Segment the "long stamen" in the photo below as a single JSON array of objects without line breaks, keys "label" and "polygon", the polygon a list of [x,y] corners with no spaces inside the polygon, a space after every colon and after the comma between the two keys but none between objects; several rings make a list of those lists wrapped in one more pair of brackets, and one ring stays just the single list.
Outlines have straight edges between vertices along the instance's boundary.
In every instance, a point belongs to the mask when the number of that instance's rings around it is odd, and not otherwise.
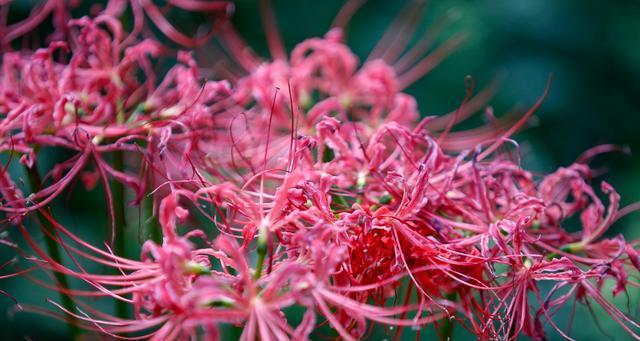
[{"label": "long stamen", "polygon": [[286,60],[286,54],[282,39],[278,30],[274,10],[270,0],[259,0],[260,12],[262,17],[263,25],[272,57],[276,60]]}]

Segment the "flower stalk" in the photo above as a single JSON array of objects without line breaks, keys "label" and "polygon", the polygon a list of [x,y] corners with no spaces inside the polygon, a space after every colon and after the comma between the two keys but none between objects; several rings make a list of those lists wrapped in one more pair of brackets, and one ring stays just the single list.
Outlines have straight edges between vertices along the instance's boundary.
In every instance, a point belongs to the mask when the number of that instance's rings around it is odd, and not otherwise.
[{"label": "flower stalk", "polygon": [[[453,315],[443,318],[440,324],[439,332],[439,336],[441,341],[448,341],[452,340],[454,328],[454,324],[452,320]],[[452,293],[447,293],[443,295],[444,298],[452,302],[456,300],[457,296],[456,292],[450,292]]]},{"label": "flower stalk", "polygon": [[[36,219],[42,232],[47,253],[56,263],[63,264],[59,246],[53,237],[56,233],[53,225],[44,215],[40,210],[50,208],[46,207],[36,211]],[[75,311],[75,305],[70,295],[66,293],[70,288],[69,282],[66,275],[55,270],[53,273],[58,288],[60,288],[60,297],[62,302],[62,306],[71,311]],[[25,168],[32,193],[36,193],[42,189],[42,181],[37,168],[37,164],[34,162],[31,167],[25,166]],[[74,316],[68,314],[64,316],[67,323],[70,337],[75,340],[80,332],[77,326],[78,322]],[[52,216],[54,214],[48,213]]]},{"label": "flower stalk", "polygon": [[[153,194],[147,194],[143,201],[143,205],[145,221],[145,228],[148,238],[158,244],[162,244],[162,232],[157,218],[154,213],[154,198]],[[153,180],[153,172],[147,169],[149,173],[147,180],[147,188],[152,190],[154,181]]]},{"label": "flower stalk", "polygon": [[[121,182],[114,179],[111,184],[112,188],[114,221],[116,239],[115,240],[114,250],[116,255],[125,257],[127,252],[126,237],[127,230],[126,225],[126,205],[125,190],[124,186]],[[124,153],[120,150],[118,150],[113,153],[113,167],[116,171],[123,172],[125,167],[124,162]],[[115,301],[116,316],[123,318],[128,317],[128,304],[120,299]]]},{"label": "flower stalk", "polygon": [[266,226],[261,225],[259,229],[259,233],[258,237],[256,250],[258,258],[257,257],[256,268],[253,277],[254,281],[260,279],[263,270],[265,258],[266,258],[268,247],[268,230]]}]

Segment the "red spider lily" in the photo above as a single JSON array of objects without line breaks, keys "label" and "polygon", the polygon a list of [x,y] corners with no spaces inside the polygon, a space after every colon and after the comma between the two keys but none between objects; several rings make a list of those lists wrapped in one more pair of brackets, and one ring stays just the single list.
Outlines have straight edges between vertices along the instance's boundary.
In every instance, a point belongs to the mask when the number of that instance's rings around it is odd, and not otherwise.
[{"label": "red spider lily", "polygon": [[[87,330],[111,337],[130,339],[218,339],[220,324],[243,326],[242,340],[308,339],[320,324],[326,324],[345,340],[365,338],[375,324],[398,326],[397,338],[405,327],[420,330],[433,324],[442,340],[452,336],[446,325],[454,321],[481,339],[514,339],[523,334],[537,340],[546,339],[545,323],[569,340],[571,335],[553,317],[570,299],[600,306],[630,335],[638,339],[638,323],[608,301],[601,291],[606,281],[614,281],[614,296],[635,285],[640,265],[636,241],[628,242],[621,236],[609,238],[607,232],[618,218],[635,208],[619,208],[620,196],[604,181],[600,190],[610,198],[606,208],[592,186],[591,171],[585,163],[596,151],[587,152],[578,162],[539,179],[500,152],[511,139],[541,105],[543,97],[513,123],[507,118],[476,130],[452,132],[453,126],[483,106],[490,89],[472,97],[472,84],[459,109],[443,117],[420,120],[415,99],[401,91],[426,73],[460,41],[454,38],[424,57],[430,46],[428,36],[404,54],[408,41],[404,27],[396,22],[362,66],[343,40],[342,29],[360,2],[348,2],[326,37],[306,40],[295,47],[288,58],[275,28],[274,14],[267,1],[262,1],[268,43],[274,60],[265,62],[250,54],[233,28],[227,23],[218,38],[246,75],[227,68],[228,81],[203,80],[203,72],[189,52],[177,52],[178,63],[161,77],[153,70],[161,53],[171,53],[154,40],[139,40],[145,12],[165,35],[184,46],[201,43],[176,31],[151,1],[112,1],[93,20],[86,17],[56,27],[61,39],[38,51],[5,53],[0,91],[0,149],[23,154],[21,161],[31,168],[43,147],[65,148],[76,154],[48,171],[44,188],[24,198],[4,167],[0,181],[4,202],[0,208],[19,229],[35,256],[27,256],[39,268],[81,280],[84,290],[58,285],[55,289],[73,299],[77,308],[59,307]],[[138,261],[92,245],[58,223],[45,207],[80,178],[93,186],[101,178],[113,223],[117,226],[115,200],[107,180],[118,181],[135,192],[138,205],[145,195],[163,199],[154,211],[162,231],[163,241],[145,241]],[[20,219],[37,212],[52,228],[44,233],[66,251],[73,264],[66,265],[39,247]],[[101,297],[133,306],[134,317],[113,316],[96,308],[91,299]],[[208,218],[219,230],[213,241],[197,226],[182,235],[177,227],[198,214]],[[45,12],[2,30],[9,32],[8,43],[48,15],[55,8],[47,3]],[[210,12],[227,7],[223,2],[175,1],[169,4],[187,10]],[[129,2],[135,20],[132,32],[124,32],[118,21]],[[292,326],[285,311],[294,305],[306,310],[300,324]],[[109,162],[109,155],[124,152],[131,164],[125,168]],[[571,217],[578,217],[582,229],[571,233],[564,228]],[[107,266],[109,275],[87,270],[86,262]],[[68,17],[63,1],[57,3],[56,22]],[[410,10],[401,15],[411,29],[418,19]],[[552,282],[552,289],[544,295],[539,283]]]},{"label": "red spider lily", "polygon": [[[246,327],[241,339],[251,340],[258,336],[263,339],[306,338],[311,331],[315,321],[314,306],[346,340],[363,333],[367,319],[388,324],[418,326],[443,318],[438,314],[408,319],[393,317],[418,308],[427,309],[424,305],[403,305],[395,308],[374,306],[350,299],[346,293],[361,290],[356,287],[339,288],[331,284],[329,278],[335,275],[337,266],[344,260],[339,248],[327,251],[324,241],[299,241],[298,252],[305,252],[291,259],[291,250],[274,255],[272,271],[256,276],[255,270],[250,268],[244,252],[233,239],[222,236],[206,248],[196,249],[187,239],[192,236],[204,237],[200,231],[194,230],[183,237],[176,235],[176,220],[188,212],[177,205],[175,194],[163,199],[160,209],[160,219],[166,239],[161,246],[151,242],[145,244],[141,261],[125,259],[87,244],[54,221],[57,229],[81,248],[68,244],[64,247],[71,254],[117,269],[121,275],[106,275],[90,274],[77,263],[78,270],[65,267],[49,257],[33,241],[25,229],[23,234],[29,244],[43,260],[42,266],[47,270],[59,271],[84,281],[95,290],[65,290],[75,297],[108,297],[122,300],[135,305],[136,320],[123,320],[109,316],[79,302],[78,312],[65,311],[79,319],[86,328],[113,335],[156,329],[145,337],[156,339],[172,339],[195,334],[198,326],[204,326],[208,336],[214,338],[217,334],[216,323],[244,323]],[[301,325],[294,329],[288,325],[281,310],[294,304],[300,304],[308,308]],[[214,259],[219,262],[221,271],[212,269]],[[336,308],[338,313],[330,311],[328,307]]]},{"label": "red spider lily", "polygon": [[[13,214],[23,214],[44,206],[82,175],[84,179],[92,160],[95,168],[90,172],[105,181],[107,177],[113,178],[134,190],[139,204],[147,183],[136,176],[115,168],[106,161],[105,155],[123,152],[151,162],[162,157],[166,161],[163,166],[157,165],[148,172],[160,179],[172,178],[172,174],[187,162],[182,158],[175,159],[166,149],[184,155],[198,139],[211,139],[202,133],[196,135],[184,125],[199,126],[212,120],[208,116],[221,108],[210,107],[205,103],[224,97],[229,90],[225,82],[207,82],[205,88],[199,88],[197,70],[186,54],[180,58],[187,66],[175,66],[159,85],[154,84],[156,77],[148,58],[159,55],[160,46],[149,39],[128,47],[123,41],[121,25],[111,17],[101,16],[92,21],[86,18],[70,22],[70,29],[80,28],[78,34],[70,44],[72,53],[67,63],[54,62],[55,51],[67,50],[67,43],[57,42],[31,55],[11,53],[4,55],[0,106],[7,114],[0,125],[3,136],[2,149],[19,151],[25,154],[20,160],[28,167],[33,169],[36,156],[34,150],[49,147],[65,148],[77,152],[76,156],[56,166],[50,174],[53,183],[25,199],[16,198],[2,209]],[[144,151],[133,143],[146,143],[150,147]],[[145,82],[140,82],[137,76],[141,72],[147,76]],[[112,202],[107,185],[108,203]]]},{"label": "red spider lily", "polygon": [[[192,47],[200,45],[209,40],[216,31],[215,26],[207,33],[194,38],[178,30],[166,17],[166,13],[175,8],[182,10],[193,12],[211,14],[213,18],[220,17],[226,18],[233,10],[233,3],[226,1],[180,0],[170,0],[164,8],[160,8],[152,0],[109,0],[104,8],[99,4],[93,4],[91,11],[99,15],[115,18],[124,17],[128,6],[133,16],[133,28],[124,41],[129,42],[136,39],[138,35],[145,29],[145,16],[168,38],[176,43],[186,47]],[[4,48],[17,38],[26,35],[51,16],[54,31],[49,38],[53,40],[64,39],[70,35],[67,23],[71,18],[70,10],[80,6],[82,0],[46,0],[37,5],[26,19],[6,26],[6,19],[0,27],[0,32],[4,33],[0,42]],[[4,18],[8,15],[11,0],[0,4]]]}]

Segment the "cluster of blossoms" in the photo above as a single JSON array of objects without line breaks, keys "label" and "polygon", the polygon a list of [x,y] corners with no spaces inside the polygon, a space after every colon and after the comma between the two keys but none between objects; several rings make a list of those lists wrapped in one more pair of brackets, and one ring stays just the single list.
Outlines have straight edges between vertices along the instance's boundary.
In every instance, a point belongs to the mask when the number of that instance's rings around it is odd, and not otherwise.
[{"label": "cluster of blossoms", "polygon": [[[605,145],[587,152],[578,162],[538,179],[502,151],[542,103],[542,98],[517,120],[496,120],[488,126],[465,131],[452,131],[453,126],[484,106],[487,94],[469,95],[457,110],[444,116],[421,118],[414,98],[401,91],[430,70],[461,42],[455,38],[432,49],[437,26],[407,51],[409,39],[402,24],[394,25],[363,64],[344,43],[343,28],[362,1],[348,2],[325,37],[305,40],[287,54],[275,29],[273,12],[265,0],[263,13],[272,60],[266,61],[254,56],[226,18],[231,4],[193,0],[168,1],[176,9],[210,14],[214,23],[210,32],[193,39],[176,29],[151,0],[111,1],[103,8],[92,8],[92,16],[71,19],[70,8],[79,4],[49,0],[23,22],[0,26],[3,53],[0,77],[0,149],[10,155],[0,177],[5,228],[18,229],[31,251],[5,240],[35,266],[3,277],[19,276],[38,268],[56,274],[56,284],[38,283],[61,292],[64,304],[53,303],[68,322],[94,334],[129,339],[219,339],[221,324],[240,326],[242,340],[306,340],[327,324],[340,339],[364,339],[376,325],[395,326],[392,337],[399,338],[407,326],[417,334],[433,325],[441,340],[450,337],[453,323],[483,339],[546,338],[546,325],[569,340],[571,326],[560,325],[553,317],[563,306],[579,303],[600,305],[631,337],[640,338],[640,325],[605,298],[605,282],[613,283],[613,296],[638,285],[639,243],[606,233],[612,225],[635,207],[619,208],[620,196],[604,181],[598,190],[591,186],[592,173],[587,164],[593,155],[613,148]],[[105,248],[89,244],[56,220],[48,205],[79,181],[89,190],[101,183],[111,222]],[[125,258],[123,228],[126,223],[126,192],[132,199],[128,206],[150,206],[149,225],[160,236],[144,242],[140,257]],[[191,52],[176,52],[150,36],[149,27],[156,27],[171,43],[208,51],[202,44],[213,36],[232,62],[217,64],[218,80],[207,80]],[[34,51],[12,51],[11,44],[50,17],[55,29],[45,46]],[[36,165],[39,155],[52,148],[66,150],[71,156],[40,177]],[[8,170],[15,154],[28,172],[32,193],[25,196]],[[92,305],[98,297],[120,302],[127,309],[113,315]],[[50,248],[44,249],[24,223],[30,216],[38,220]],[[161,57],[177,57],[177,64],[161,75],[157,70]],[[120,18],[130,11],[135,21],[129,33],[123,29]],[[113,269],[95,274],[82,265],[88,261]],[[581,228],[573,233],[563,227],[574,216]],[[410,25],[418,19],[410,11],[402,19]],[[62,260],[56,247],[63,249],[71,263]],[[215,235],[204,233],[206,225],[215,226]],[[543,282],[551,283],[549,291],[540,289]],[[304,311],[293,319],[290,310]],[[599,192],[609,197],[605,206]]]}]

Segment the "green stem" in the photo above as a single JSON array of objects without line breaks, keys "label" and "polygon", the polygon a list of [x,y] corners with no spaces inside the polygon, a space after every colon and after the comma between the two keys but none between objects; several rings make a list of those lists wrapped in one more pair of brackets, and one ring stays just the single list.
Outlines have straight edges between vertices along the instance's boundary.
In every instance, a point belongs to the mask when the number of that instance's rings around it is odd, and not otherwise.
[{"label": "green stem", "polygon": [[267,253],[268,235],[268,230],[265,226],[261,226],[258,231],[259,235],[258,234],[257,249],[258,257],[255,271],[253,277],[254,280],[258,280],[260,277],[263,269],[264,263],[265,258]]},{"label": "green stem", "polygon": [[[47,217],[38,209],[36,213],[40,228],[43,233],[46,248],[49,256],[57,263],[62,264],[62,259],[58,245],[56,241],[53,237],[55,234],[55,227]],[[55,271],[53,273],[58,288],[62,289],[60,293],[62,304],[64,308],[71,312],[75,311],[75,306],[70,296],[62,291],[67,291],[70,287],[67,277],[62,273]],[[25,167],[28,177],[29,183],[32,193],[36,193],[41,190],[42,181],[37,169],[37,165],[34,163],[31,168]],[[76,318],[69,314],[64,314],[69,328],[69,333],[72,339],[76,339],[79,333],[78,325]]]},{"label": "green stem", "polygon": [[[440,325],[439,331],[440,341],[447,341],[452,340],[454,325],[453,321],[449,317],[445,317],[442,321]],[[452,293],[448,293],[444,295],[444,298],[451,301],[456,301],[456,293],[454,292]]]},{"label": "green stem", "polygon": [[153,197],[149,197],[144,200],[144,205],[146,221],[146,227],[147,235],[149,239],[154,241],[155,243],[160,245],[162,242],[162,235],[160,226],[156,217],[153,216]]},{"label": "green stem", "polygon": [[256,269],[253,276],[254,280],[258,280],[260,277],[262,272],[267,251],[266,243],[263,244],[259,242],[257,249],[258,254],[258,258],[256,266]]},{"label": "green stem", "polygon": [[347,209],[351,208],[351,206],[344,197],[338,195],[334,195],[333,197],[335,201],[335,203],[340,205],[344,206],[345,209]]},{"label": "green stem", "polygon": [[[153,208],[154,210],[154,200],[153,195],[150,195],[145,198],[144,203],[144,208],[146,220],[145,222],[146,232],[151,240],[158,244],[162,244],[162,235],[158,220],[154,215]],[[148,188],[152,189],[153,183],[153,175],[150,175],[148,183]]]},{"label": "green stem", "polygon": [[[125,194],[124,185],[120,182],[116,180],[112,180],[112,193],[114,208],[115,241],[114,250],[115,248],[115,254],[122,257],[126,257],[126,239]],[[123,172],[124,170],[124,156],[122,151],[115,151],[113,155],[113,168],[118,171]],[[121,300],[116,300],[116,316],[122,318],[127,318],[128,314],[128,304]]]}]

